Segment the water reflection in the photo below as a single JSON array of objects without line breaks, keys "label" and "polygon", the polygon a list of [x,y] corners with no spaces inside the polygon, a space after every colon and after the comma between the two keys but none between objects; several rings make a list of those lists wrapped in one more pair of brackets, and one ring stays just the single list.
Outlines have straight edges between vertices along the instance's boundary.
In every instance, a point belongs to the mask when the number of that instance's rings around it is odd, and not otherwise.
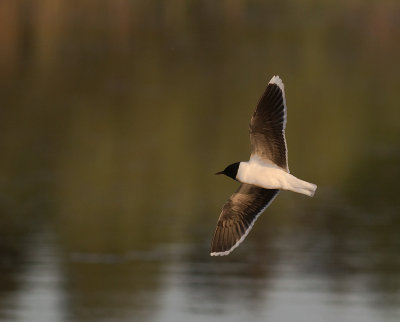
[{"label": "water reflection", "polygon": [[[399,34],[398,21],[400,6],[388,0],[363,4],[356,1],[321,5],[284,1],[277,4],[258,1],[189,2],[123,1],[56,1],[3,1],[0,5],[0,40],[3,50],[0,59],[1,104],[0,118],[0,319],[7,321],[89,321],[266,320],[346,321],[399,320],[399,208],[396,193],[399,174],[398,78]],[[271,74],[280,74],[286,83],[289,112],[288,140],[292,172],[319,185],[318,195],[313,200],[282,192],[243,245],[229,258],[210,258],[207,251],[221,206],[236,184],[211,175],[228,162],[248,158],[247,122],[259,95]]]}]

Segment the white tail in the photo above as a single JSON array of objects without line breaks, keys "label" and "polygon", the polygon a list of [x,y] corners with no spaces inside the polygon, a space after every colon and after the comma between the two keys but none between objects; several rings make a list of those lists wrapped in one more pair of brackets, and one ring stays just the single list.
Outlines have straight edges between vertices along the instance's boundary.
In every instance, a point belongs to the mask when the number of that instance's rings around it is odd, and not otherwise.
[{"label": "white tail", "polygon": [[295,177],[291,175],[291,180],[289,180],[287,190],[289,190],[306,195],[312,197],[313,197],[317,188],[317,185],[304,181]]}]

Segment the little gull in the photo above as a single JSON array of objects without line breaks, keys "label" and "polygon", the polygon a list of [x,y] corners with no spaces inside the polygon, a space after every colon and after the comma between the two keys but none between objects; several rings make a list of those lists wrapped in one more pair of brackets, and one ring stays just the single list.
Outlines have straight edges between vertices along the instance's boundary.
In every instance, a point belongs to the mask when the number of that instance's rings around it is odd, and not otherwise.
[{"label": "little gull", "polygon": [[222,171],[215,174],[223,174],[241,183],[238,189],[227,201],[224,205],[221,212],[211,246],[211,256],[221,256],[228,255],[245,239],[260,214],[267,208],[277,195],[280,189],[289,190],[312,197],[317,187],[316,185],[299,179],[289,173],[285,135],[285,131],[287,116],[287,110],[283,83],[279,76],[273,76],[258,103],[249,125],[251,148],[250,160],[246,162],[237,162],[228,166]]}]

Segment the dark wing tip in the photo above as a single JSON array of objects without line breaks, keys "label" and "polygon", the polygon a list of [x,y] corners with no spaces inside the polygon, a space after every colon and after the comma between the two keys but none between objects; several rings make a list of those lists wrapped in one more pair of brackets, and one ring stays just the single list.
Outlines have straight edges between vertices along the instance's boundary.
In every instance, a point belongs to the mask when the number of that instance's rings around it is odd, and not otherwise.
[{"label": "dark wing tip", "polygon": [[248,233],[249,227],[251,225],[243,221],[238,221],[234,222],[230,220],[231,221],[222,221],[218,222],[217,226],[212,243],[210,254],[212,256],[222,256],[227,255],[241,243],[244,239]]}]

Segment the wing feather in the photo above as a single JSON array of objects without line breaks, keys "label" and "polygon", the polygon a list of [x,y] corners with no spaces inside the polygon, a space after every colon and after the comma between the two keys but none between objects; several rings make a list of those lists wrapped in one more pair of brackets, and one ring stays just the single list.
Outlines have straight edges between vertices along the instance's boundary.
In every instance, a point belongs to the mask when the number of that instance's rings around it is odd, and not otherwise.
[{"label": "wing feather", "polygon": [[287,150],[285,135],[286,119],[287,112],[284,89],[283,83],[278,76],[274,76],[266,88],[258,103],[255,111],[251,119],[249,128],[251,147],[251,158],[256,157],[268,162],[269,161],[288,171]]},{"label": "wing feather", "polygon": [[275,189],[265,189],[249,184],[241,184],[239,188],[227,201],[223,207],[222,211],[218,220],[216,229],[211,247],[211,256],[220,256],[227,255],[241,243],[246,237],[260,214],[262,213],[278,194],[279,190]]}]

